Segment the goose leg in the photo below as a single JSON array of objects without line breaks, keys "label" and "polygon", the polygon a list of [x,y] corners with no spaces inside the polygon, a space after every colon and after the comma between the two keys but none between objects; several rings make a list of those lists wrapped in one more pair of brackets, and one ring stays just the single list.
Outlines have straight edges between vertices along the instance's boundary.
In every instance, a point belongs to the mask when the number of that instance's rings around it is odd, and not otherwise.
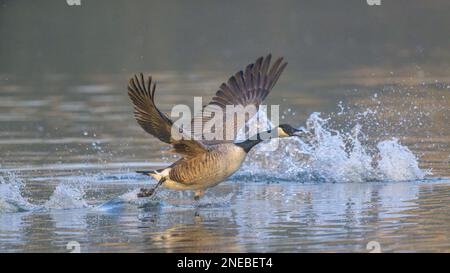
[{"label": "goose leg", "polygon": [[162,177],[158,182],[156,186],[150,189],[141,188],[140,192],[136,195],[140,198],[143,197],[150,197],[154,195],[158,187],[163,184],[166,180],[166,178]]},{"label": "goose leg", "polygon": [[194,200],[198,201],[204,194],[206,192],[203,190],[200,190],[196,191],[194,196]]}]

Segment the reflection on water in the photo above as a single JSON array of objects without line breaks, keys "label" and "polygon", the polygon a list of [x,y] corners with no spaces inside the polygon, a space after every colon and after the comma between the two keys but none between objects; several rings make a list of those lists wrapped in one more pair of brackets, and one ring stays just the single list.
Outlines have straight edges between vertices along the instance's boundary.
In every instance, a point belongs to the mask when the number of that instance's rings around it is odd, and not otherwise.
[{"label": "reflection on water", "polygon": [[[163,202],[141,206],[125,203],[113,209],[100,211],[95,209],[56,210],[36,212],[8,213],[0,215],[0,246],[2,251],[46,251],[65,252],[67,242],[74,240],[80,242],[82,251],[212,252],[281,251],[289,252],[306,251],[352,251],[365,252],[367,242],[374,240],[380,243],[383,251],[447,251],[450,246],[448,224],[450,220],[448,204],[441,201],[450,198],[450,181],[438,181],[346,184],[306,184],[290,183],[263,185],[257,184],[230,183],[213,190],[212,197],[206,197],[211,206],[176,206],[170,205],[172,198],[181,198],[176,194],[164,194]],[[214,204],[215,198],[233,191],[233,200],[225,204]],[[191,200],[191,196],[180,197]]]}]

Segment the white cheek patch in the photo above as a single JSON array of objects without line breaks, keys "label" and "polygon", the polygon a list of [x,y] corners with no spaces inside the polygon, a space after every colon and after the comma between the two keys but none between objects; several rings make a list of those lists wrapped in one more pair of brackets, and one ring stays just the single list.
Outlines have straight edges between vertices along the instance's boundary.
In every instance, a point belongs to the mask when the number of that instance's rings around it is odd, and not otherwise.
[{"label": "white cheek patch", "polygon": [[278,137],[289,137],[289,136],[284,130],[279,127],[278,126],[277,131]]}]

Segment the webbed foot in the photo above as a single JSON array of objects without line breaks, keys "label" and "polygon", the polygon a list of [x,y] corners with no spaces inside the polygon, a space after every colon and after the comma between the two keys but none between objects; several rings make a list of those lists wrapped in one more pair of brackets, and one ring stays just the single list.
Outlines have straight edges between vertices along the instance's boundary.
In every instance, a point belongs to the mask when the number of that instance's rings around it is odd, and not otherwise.
[{"label": "webbed foot", "polygon": [[159,186],[160,186],[166,181],[166,177],[165,179],[164,177],[160,179],[155,187],[150,189],[141,188],[139,193],[137,195],[138,198],[145,197],[150,197],[154,195]]},{"label": "webbed foot", "polygon": [[139,194],[138,192],[137,197],[141,198],[146,197],[151,197],[155,192],[156,191],[152,188],[153,189],[149,189],[141,188]]}]

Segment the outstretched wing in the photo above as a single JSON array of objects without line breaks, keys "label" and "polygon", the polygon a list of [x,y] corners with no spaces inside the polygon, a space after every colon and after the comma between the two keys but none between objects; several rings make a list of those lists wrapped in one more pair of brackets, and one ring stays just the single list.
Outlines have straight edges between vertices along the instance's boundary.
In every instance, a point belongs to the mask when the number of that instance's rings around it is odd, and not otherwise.
[{"label": "outstretched wing", "polygon": [[134,105],[134,115],[139,125],[147,132],[164,142],[171,144],[171,130],[173,123],[169,118],[156,107],[154,100],[154,98],[156,83],[152,83],[152,79],[150,75],[148,78],[148,83],[145,82],[143,74],[141,72],[140,76],[135,75],[134,77],[130,79],[128,86],[128,94]]},{"label": "outstretched wing", "polygon": [[[152,83],[152,79],[150,75],[147,82],[146,82],[142,73],[139,76],[137,75],[130,79],[128,86],[128,94],[134,105],[134,115],[138,123],[145,131],[166,143],[172,144],[175,152],[181,154],[186,157],[192,157],[200,153],[207,152],[208,148],[204,145],[183,135],[176,129],[172,131],[173,124],[172,120],[159,110],[156,106],[154,99],[156,83]],[[178,135],[173,135],[174,133]]]},{"label": "outstretched wing", "polygon": [[[226,110],[227,106],[235,106],[235,111],[237,106],[242,106],[242,109],[248,106],[254,106],[257,111],[260,105],[265,99],[276,83],[288,63],[283,62],[283,58],[278,58],[271,66],[271,53],[264,58],[260,57],[254,63],[249,64],[244,71],[238,71],[235,75],[231,76],[227,82],[222,84],[209,104],[205,105],[201,113],[193,118],[192,122],[193,134],[197,139],[202,139],[203,143],[213,144],[220,143],[233,142],[236,138],[237,132],[241,129],[243,124],[239,124],[238,120],[236,115],[246,115],[247,114],[237,112],[227,115]],[[213,119],[218,110],[223,113],[223,135],[222,139],[206,140],[204,136],[205,124]],[[245,123],[253,117],[248,114],[245,118]],[[232,134],[227,133],[226,130],[233,130]],[[227,139],[231,134],[234,139]]]}]

